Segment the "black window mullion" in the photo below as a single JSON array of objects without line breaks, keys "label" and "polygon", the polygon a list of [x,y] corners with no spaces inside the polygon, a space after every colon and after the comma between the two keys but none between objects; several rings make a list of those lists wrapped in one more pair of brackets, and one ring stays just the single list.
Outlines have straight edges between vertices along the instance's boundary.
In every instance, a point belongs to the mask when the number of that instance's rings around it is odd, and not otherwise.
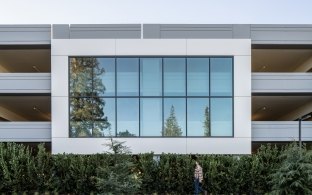
[{"label": "black window mullion", "polygon": [[210,137],[212,136],[211,121],[212,121],[211,118],[211,68],[210,63],[211,65],[210,60],[212,58],[209,58],[209,65],[208,63],[209,69],[208,67],[209,71],[209,110],[208,108],[209,112],[208,114],[209,116],[209,123]]},{"label": "black window mullion", "polygon": [[162,102],[162,132],[161,130],[162,134],[161,136],[163,137],[164,135],[164,58],[162,58],[162,92],[161,96]]},{"label": "black window mullion", "polygon": [[141,137],[141,82],[140,84],[141,80],[141,71],[140,73],[141,69],[141,58],[138,59],[139,62],[138,67],[139,65],[138,69],[138,73],[139,79],[138,77],[139,81],[138,83],[139,87],[138,85],[139,89],[139,93],[138,91],[139,95],[139,101],[138,99],[139,103],[139,122],[138,120],[139,124],[139,137]]},{"label": "black window mullion", "polygon": [[117,128],[118,130],[117,121],[117,59],[115,56],[115,98],[114,96],[115,102],[115,136],[113,137],[117,137]]}]

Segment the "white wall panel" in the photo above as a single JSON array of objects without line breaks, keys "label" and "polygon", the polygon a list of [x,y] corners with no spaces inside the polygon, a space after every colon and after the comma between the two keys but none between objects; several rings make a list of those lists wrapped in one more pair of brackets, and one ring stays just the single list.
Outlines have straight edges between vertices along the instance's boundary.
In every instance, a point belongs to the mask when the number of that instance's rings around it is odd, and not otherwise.
[{"label": "white wall panel", "polygon": [[147,55],[160,55],[164,56],[169,55],[186,55],[186,40],[184,39],[165,40],[161,39],[143,39],[139,40],[131,39],[118,39],[120,40],[116,40],[116,55],[138,55],[142,56]]},{"label": "white wall panel", "polygon": [[234,59],[234,96],[245,96],[250,97],[251,95],[251,56],[235,56]]},{"label": "white wall panel", "polygon": [[51,87],[52,85],[51,92],[51,96],[60,96],[65,97],[63,96],[68,96],[68,74],[69,64],[68,56],[52,56],[51,61]]},{"label": "white wall panel", "polygon": [[56,137],[68,138],[69,132],[69,108],[68,97],[51,97],[52,105],[51,109],[52,115],[52,120],[51,118],[52,124],[52,140],[53,142],[53,138]]},{"label": "white wall panel", "polygon": [[92,55],[90,56],[97,55],[115,55],[115,39],[52,39],[51,44],[51,55],[77,56],[82,55],[80,56]]},{"label": "white wall panel", "polygon": [[234,137],[237,138],[250,138],[251,136],[251,98],[249,97],[234,97]]},{"label": "white wall panel", "polygon": [[226,55],[245,55],[250,56],[251,54],[251,43],[250,39],[188,39],[187,42],[187,55],[215,55],[219,56]]}]

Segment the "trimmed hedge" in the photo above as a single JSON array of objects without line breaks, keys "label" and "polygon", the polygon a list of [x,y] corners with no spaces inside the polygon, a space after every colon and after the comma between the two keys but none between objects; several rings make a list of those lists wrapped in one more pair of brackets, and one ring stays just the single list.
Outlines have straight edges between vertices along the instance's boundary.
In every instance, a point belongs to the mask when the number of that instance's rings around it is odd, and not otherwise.
[{"label": "trimmed hedge", "polygon": [[[6,193],[23,192],[56,192],[62,194],[68,193],[77,194],[81,194],[100,193],[97,183],[103,169],[108,173],[110,168],[113,169],[116,158],[115,154],[76,155],[70,154],[66,154],[52,155],[44,150],[43,145],[39,145],[37,150],[35,151],[23,145],[12,143],[0,143],[0,192]],[[261,146],[257,153],[252,155],[196,155],[197,159],[203,168],[204,172],[204,179],[203,186],[209,193],[218,194],[262,194],[277,190],[278,186],[276,179],[277,176],[282,177],[285,173],[285,169],[280,169],[281,166],[286,167],[285,162],[286,157],[293,158],[285,154],[295,147],[294,144],[282,149],[269,145]],[[145,194],[150,194],[154,193],[163,194],[193,194],[193,174],[195,162],[192,155],[162,154],[155,158],[154,153],[147,153],[145,154],[133,155],[131,159],[127,156],[118,154],[120,159],[124,156],[125,161],[130,161],[133,165],[129,171],[140,179],[140,190],[136,193]],[[303,151],[301,154],[306,156],[304,162],[312,168],[311,152],[305,149],[296,148]],[[309,178],[303,178],[302,180],[309,183]],[[278,174],[279,169],[284,174]],[[287,180],[289,184],[292,181]]]}]

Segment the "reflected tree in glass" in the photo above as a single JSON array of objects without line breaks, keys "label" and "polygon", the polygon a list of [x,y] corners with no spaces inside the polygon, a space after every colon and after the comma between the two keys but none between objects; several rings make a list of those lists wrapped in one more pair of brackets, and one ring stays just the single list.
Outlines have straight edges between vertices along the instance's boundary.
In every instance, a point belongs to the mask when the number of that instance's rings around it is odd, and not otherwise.
[{"label": "reflected tree in glass", "polygon": [[179,125],[177,121],[177,119],[175,115],[175,109],[173,105],[172,105],[170,110],[170,114],[169,116],[166,120],[164,130],[162,134],[164,135],[162,136],[180,136],[182,135],[182,131],[180,126]]},{"label": "reflected tree in glass", "polygon": [[104,68],[101,68],[97,59],[92,57],[86,57],[82,58],[70,58],[70,93],[71,97],[70,102],[70,137],[95,137],[104,136],[104,129],[109,129],[110,125],[104,113],[104,109],[105,103],[104,99],[99,97],[99,96],[105,92],[105,87],[102,82],[101,77],[105,72]]},{"label": "reflected tree in glass", "polygon": [[211,136],[210,123],[209,109],[208,106],[206,106],[204,114],[204,127],[203,125],[204,129],[204,135],[209,137]]},{"label": "reflected tree in glass", "polygon": [[116,135],[119,137],[133,137],[136,135],[131,133],[126,129],[125,131],[118,131],[120,132]]}]

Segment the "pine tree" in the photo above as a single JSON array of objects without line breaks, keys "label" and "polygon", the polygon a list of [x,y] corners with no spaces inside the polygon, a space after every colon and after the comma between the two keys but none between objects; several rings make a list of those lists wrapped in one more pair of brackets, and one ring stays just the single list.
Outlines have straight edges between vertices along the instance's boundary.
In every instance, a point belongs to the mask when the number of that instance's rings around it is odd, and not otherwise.
[{"label": "pine tree", "polygon": [[70,65],[70,96],[71,94],[70,103],[70,118],[71,122],[70,129],[70,136],[73,137],[91,137],[89,136],[98,137],[104,135],[104,130],[110,128],[110,124],[108,121],[107,116],[105,116],[104,111],[105,102],[102,98],[98,97],[105,92],[105,87],[102,82],[101,77],[105,72],[104,68],[101,68],[97,59],[92,57],[86,58],[71,58]]},{"label": "pine tree", "polygon": [[210,123],[209,109],[208,106],[206,106],[204,116],[204,120],[205,118],[204,123],[204,127],[203,125],[204,129],[204,135],[209,137],[211,136]]},{"label": "pine tree", "polygon": [[177,121],[177,119],[175,115],[175,110],[173,105],[172,104],[170,111],[170,115],[166,120],[165,125],[163,133],[162,131],[163,136],[180,136],[182,135],[182,131]]}]

